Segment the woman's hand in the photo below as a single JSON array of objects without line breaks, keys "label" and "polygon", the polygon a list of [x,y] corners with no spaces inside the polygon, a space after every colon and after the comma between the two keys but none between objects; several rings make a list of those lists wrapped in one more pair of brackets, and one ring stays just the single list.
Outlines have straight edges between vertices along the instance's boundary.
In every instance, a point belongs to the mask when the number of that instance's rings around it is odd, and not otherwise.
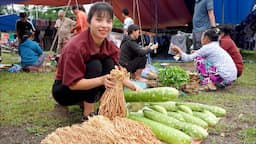
[{"label": "woman's hand", "polygon": [[106,89],[110,89],[115,87],[115,83],[113,82],[111,77],[110,74],[108,74],[102,77],[102,82]]},{"label": "woman's hand", "polygon": [[134,84],[134,89],[132,90],[137,91],[141,91],[142,89],[142,88]]},{"label": "woman's hand", "polygon": [[176,53],[180,53],[180,51],[181,51],[179,47],[175,45],[172,45],[171,50],[175,52]]},{"label": "woman's hand", "polygon": [[197,50],[191,50],[191,54],[195,53]]},{"label": "woman's hand", "polygon": [[133,83],[132,82],[131,80],[127,78],[127,80],[126,78],[123,82],[124,86],[129,88],[130,89],[134,91],[138,91],[142,90],[142,88]]},{"label": "woman's hand", "polygon": [[158,48],[158,43],[154,44],[151,46],[150,47],[151,50],[154,50]]}]

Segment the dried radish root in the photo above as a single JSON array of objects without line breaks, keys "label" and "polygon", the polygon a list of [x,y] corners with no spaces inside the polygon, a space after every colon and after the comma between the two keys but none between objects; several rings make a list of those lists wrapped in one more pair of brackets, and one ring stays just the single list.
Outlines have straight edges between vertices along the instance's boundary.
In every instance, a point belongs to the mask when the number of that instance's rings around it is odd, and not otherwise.
[{"label": "dried radish root", "polygon": [[45,139],[41,141],[41,144],[150,144],[159,144],[161,143],[155,136],[149,127],[146,126],[142,123],[138,122],[125,118],[116,117],[112,120],[100,115],[91,118],[87,121],[81,124],[75,124],[70,127],[69,126],[61,128],[56,129],[53,133],[49,134]]},{"label": "dried radish root", "polygon": [[116,87],[115,87],[111,89],[106,89],[102,96],[101,100],[100,101],[99,114],[109,118],[110,119],[115,119],[113,118],[117,116],[122,117],[126,117],[126,112],[127,112],[124,95],[123,90],[123,81],[128,78],[129,78],[129,74],[125,68],[119,68],[121,69],[115,68],[110,73],[111,77],[112,77],[114,82],[116,83]]}]

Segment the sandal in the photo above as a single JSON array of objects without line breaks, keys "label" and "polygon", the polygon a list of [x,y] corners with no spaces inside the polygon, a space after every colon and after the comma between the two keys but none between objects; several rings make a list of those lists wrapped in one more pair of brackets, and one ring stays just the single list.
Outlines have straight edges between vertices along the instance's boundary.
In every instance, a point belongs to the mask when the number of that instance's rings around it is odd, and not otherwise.
[{"label": "sandal", "polygon": [[207,84],[204,88],[205,93],[206,92],[215,91],[218,90],[216,88],[214,89],[210,88]]},{"label": "sandal", "polygon": [[86,116],[82,116],[81,122],[84,122],[90,119],[88,118],[91,117],[98,115],[97,112],[91,112],[90,114]]}]

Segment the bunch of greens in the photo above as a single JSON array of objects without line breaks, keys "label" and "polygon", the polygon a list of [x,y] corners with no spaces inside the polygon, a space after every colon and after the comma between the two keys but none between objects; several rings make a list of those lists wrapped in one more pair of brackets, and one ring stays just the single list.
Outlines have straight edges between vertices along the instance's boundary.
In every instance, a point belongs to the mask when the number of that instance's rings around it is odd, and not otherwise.
[{"label": "bunch of greens", "polygon": [[159,80],[163,86],[171,86],[176,88],[179,89],[182,85],[187,83],[188,81],[189,83],[189,76],[186,71],[181,68],[182,67],[177,66],[173,66],[171,67],[167,67],[159,69],[158,76],[159,74]]}]

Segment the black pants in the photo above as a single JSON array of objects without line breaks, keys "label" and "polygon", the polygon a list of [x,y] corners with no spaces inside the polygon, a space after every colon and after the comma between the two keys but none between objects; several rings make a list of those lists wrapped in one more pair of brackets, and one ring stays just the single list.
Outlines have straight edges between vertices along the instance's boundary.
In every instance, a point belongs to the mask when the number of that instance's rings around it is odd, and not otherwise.
[{"label": "black pants", "polygon": [[[76,104],[85,101],[89,103],[93,103],[98,101],[101,97],[104,91],[105,91],[105,87],[103,86],[98,87],[88,90],[72,90],[67,86],[63,85],[61,80],[55,80],[55,81],[52,88],[52,94],[55,100],[60,104],[64,106],[67,106]],[[84,77],[88,79],[97,77],[110,73],[110,71],[114,68],[114,64],[113,60],[109,57],[102,60],[96,59],[91,60],[86,63],[86,73]]]},{"label": "black pants", "polygon": [[137,69],[144,69],[146,65],[147,59],[147,57],[145,56],[139,56],[141,57],[137,57],[131,61],[130,61],[126,63],[120,63],[121,65],[127,69],[127,71],[132,73],[136,72]]}]

